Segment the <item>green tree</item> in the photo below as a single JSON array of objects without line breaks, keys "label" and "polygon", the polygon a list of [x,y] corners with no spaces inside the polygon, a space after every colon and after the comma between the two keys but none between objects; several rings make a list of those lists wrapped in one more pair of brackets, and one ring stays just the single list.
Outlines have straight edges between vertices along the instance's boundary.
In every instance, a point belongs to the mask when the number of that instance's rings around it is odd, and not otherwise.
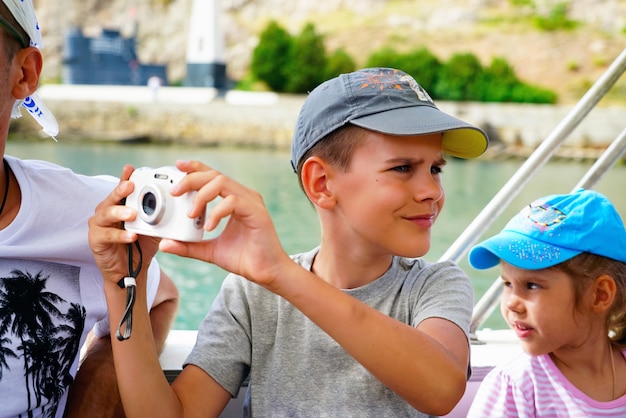
[{"label": "green tree", "polygon": [[302,30],[299,35],[293,38],[291,52],[289,57],[287,81],[285,90],[292,93],[305,93],[312,90],[324,80],[327,60],[323,36],[317,33],[312,23],[307,23]]},{"label": "green tree", "polygon": [[253,51],[251,63],[251,71],[255,78],[266,83],[272,91],[284,91],[288,77],[288,70],[293,40],[290,34],[275,21],[270,21],[260,36],[259,42]]},{"label": "green tree", "polygon": [[325,71],[325,75],[324,79],[328,79],[333,78],[341,74],[352,72],[356,70],[356,64],[352,57],[342,47],[332,52],[328,57]]},{"label": "green tree", "polygon": [[431,51],[426,48],[421,48],[405,53],[400,53],[390,47],[383,47],[370,55],[367,61],[367,67],[389,67],[399,69],[413,76],[419,84],[432,94],[433,98],[437,98],[433,90],[442,65],[440,61]]},{"label": "green tree", "polygon": [[381,67],[401,69],[399,66],[401,54],[392,47],[385,46],[371,53],[368,58],[366,62],[366,67]]},{"label": "green tree", "polygon": [[495,57],[492,61],[489,67],[485,68],[478,86],[479,90],[479,98],[481,101],[496,102],[509,102],[513,100],[513,89],[519,82],[514,70],[504,58]]},{"label": "green tree", "polygon": [[[419,49],[400,55],[397,62],[397,68],[402,70],[414,77],[417,82],[425,89],[430,92],[436,84],[442,65],[438,58],[429,50],[425,48],[419,48]],[[438,97],[433,93],[433,99]]]},{"label": "green tree", "polygon": [[442,65],[440,74],[436,81],[434,90],[436,97],[447,100],[463,101],[480,100],[481,95],[480,90],[481,79],[484,78],[482,65],[475,55],[471,53],[459,53],[453,55],[446,63]]}]

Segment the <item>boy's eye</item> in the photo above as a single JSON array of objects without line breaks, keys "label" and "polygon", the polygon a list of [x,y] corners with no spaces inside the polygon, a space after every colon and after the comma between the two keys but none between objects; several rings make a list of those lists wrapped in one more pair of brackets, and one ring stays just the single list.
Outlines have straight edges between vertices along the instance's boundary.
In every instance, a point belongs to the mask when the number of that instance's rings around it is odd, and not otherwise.
[{"label": "boy's eye", "polygon": [[539,288],[539,285],[536,283],[532,282],[528,282],[527,284],[527,288],[531,290],[534,290]]},{"label": "boy's eye", "polygon": [[409,165],[402,165],[394,167],[393,166],[392,170],[403,173],[410,172],[411,168],[411,166]]},{"label": "boy's eye", "polygon": [[440,166],[435,166],[431,167],[431,173],[434,174],[439,174],[443,173],[443,168]]}]

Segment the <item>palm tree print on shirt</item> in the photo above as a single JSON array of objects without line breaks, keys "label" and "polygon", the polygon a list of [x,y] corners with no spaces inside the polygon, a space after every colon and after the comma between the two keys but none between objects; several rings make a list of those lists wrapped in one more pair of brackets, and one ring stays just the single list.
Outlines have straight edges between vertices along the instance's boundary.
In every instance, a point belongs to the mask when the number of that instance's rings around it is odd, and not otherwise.
[{"label": "palm tree print on shirt", "polygon": [[[27,407],[29,417],[34,416],[32,411],[37,409],[42,417],[54,417],[57,409],[57,403],[73,380],[71,369],[78,353],[85,322],[86,312],[80,301],[79,280],[79,268],[55,263],[14,260],[0,260],[0,390],[4,390],[5,383],[24,387],[22,403]],[[8,264],[20,267],[9,269]]]}]

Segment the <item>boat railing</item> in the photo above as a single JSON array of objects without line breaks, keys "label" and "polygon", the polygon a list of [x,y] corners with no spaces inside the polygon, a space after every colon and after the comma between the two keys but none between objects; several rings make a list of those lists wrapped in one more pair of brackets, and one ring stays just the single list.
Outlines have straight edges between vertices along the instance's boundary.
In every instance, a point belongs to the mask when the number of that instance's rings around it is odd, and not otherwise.
[{"label": "boat railing", "polygon": [[[469,248],[479,240],[485,232],[519,194],[532,177],[546,164],[570,134],[576,128],[595,106],[606,94],[626,70],[626,47],[609,67],[572,109],[496,194],[492,199],[474,219],[442,256],[439,261],[449,260],[457,262],[468,252]],[[626,129],[611,144],[574,189],[582,187],[591,188],[601,177],[620,157],[624,152],[626,140]],[[488,290],[475,305],[470,329],[470,333],[474,336],[476,331],[491,314],[498,304],[499,297],[501,290],[501,281],[498,277]]]}]

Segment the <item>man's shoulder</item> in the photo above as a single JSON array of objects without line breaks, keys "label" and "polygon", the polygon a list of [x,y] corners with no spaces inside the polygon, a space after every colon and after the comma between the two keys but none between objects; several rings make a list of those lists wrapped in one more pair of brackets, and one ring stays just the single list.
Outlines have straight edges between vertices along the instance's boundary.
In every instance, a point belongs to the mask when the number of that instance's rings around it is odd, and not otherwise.
[{"label": "man's shoulder", "polygon": [[74,173],[71,169],[52,162],[43,160],[35,159],[23,159],[7,155],[5,157],[9,163],[11,167],[19,166],[22,170],[26,172],[35,171],[40,171],[63,172]]},{"label": "man's shoulder", "polygon": [[77,173],[70,168],[54,163],[48,161],[31,159],[22,159],[6,156],[7,160],[18,178],[22,176],[27,178],[32,182],[36,184],[41,183],[58,183],[67,186],[93,188],[95,190],[102,188],[109,190],[119,181],[116,177],[109,175],[103,175],[91,176]]}]

